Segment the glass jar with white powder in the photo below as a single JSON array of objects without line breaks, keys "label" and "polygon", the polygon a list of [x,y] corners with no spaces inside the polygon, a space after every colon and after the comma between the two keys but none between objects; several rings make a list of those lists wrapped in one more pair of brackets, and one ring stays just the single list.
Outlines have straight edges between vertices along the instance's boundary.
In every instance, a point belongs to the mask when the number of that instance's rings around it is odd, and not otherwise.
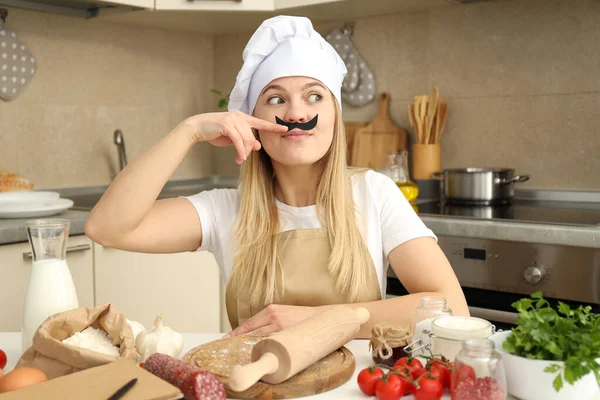
[{"label": "glass jar with white powder", "polygon": [[[424,329],[431,333],[432,329],[432,323],[434,319],[441,317],[453,315],[452,310],[447,306],[447,302],[444,297],[436,296],[422,296],[420,306],[416,308],[411,331],[412,333],[412,340],[415,342],[421,339],[423,347],[428,344],[430,339],[428,335],[423,333]],[[415,355],[423,354],[421,349],[413,353],[413,357]]]},{"label": "glass jar with white powder", "polygon": [[461,348],[464,342],[469,339],[482,339],[487,338],[495,332],[495,328],[492,323],[484,319],[468,316],[452,316],[448,317],[442,317],[433,321],[431,330],[433,334],[432,345],[432,350],[434,354],[440,354],[452,362]]}]

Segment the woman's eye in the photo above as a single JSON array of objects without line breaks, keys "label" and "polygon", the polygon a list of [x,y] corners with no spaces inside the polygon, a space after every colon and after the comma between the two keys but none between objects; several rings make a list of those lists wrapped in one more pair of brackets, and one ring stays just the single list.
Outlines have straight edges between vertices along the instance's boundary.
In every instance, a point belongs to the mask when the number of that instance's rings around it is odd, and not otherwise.
[{"label": "woman's eye", "polygon": [[320,102],[322,100],[322,96],[316,93],[314,94],[309,95],[308,100],[310,102]]},{"label": "woman's eye", "polygon": [[283,104],[283,100],[281,97],[277,96],[274,96],[268,99],[268,104],[273,104],[271,105],[279,104]]}]

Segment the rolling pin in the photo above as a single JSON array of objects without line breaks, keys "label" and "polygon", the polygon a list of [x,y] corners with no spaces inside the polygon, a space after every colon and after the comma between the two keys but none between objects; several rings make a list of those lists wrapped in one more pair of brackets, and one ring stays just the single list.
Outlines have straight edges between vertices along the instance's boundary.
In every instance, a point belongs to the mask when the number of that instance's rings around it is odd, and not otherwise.
[{"label": "rolling pin", "polygon": [[282,382],[346,344],[358,334],[361,325],[369,320],[369,311],[365,308],[352,309],[346,306],[337,306],[315,315],[260,341],[253,347],[251,355],[251,363],[238,368],[230,375],[228,383],[230,388],[237,392],[241,392],[249,388],[261,379],[269,384],[277,384]]}]

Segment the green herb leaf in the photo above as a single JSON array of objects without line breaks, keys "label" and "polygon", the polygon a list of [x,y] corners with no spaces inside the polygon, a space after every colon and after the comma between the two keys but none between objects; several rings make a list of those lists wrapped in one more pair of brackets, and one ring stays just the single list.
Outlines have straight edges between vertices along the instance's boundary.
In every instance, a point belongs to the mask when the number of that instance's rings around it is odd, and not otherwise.
[{"label": "green herb leaf", "polygon": [[557,372],[562,368],[561,365],[557,364],[551,364],[544,369],[544,372],[552,373],[556,373]]},{"label": "green herb leaf", "polygon": [[564,303],[560,302],[559,301],[559,305],[558,309],[560,313],[566,316],[571,316],[573,313],[568,305]]},{"label": "green herb leaf", "polygon": [[553,387],[558,393],[563,386],[563,382],[562,378],[560,374],[558,374],[553,381]]},{"label": "green herb leaf", "polygon": [[220,90],[214,89],[210,89],[210,93],[211,92],[218,95],[222,96],[223,95],[222,92],[218,91]]}]

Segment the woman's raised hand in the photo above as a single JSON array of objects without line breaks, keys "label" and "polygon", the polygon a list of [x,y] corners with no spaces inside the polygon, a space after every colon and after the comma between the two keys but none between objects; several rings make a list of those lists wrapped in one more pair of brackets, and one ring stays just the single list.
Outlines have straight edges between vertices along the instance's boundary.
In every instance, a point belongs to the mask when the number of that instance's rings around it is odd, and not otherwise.
[{"label": "woman's raised hand", "polygon": [[253,133],[253,129],[277,133],[284,133],[289,129],[285,126],[259,119],[251,116],[239,111],[232,112],[221,112],[200,114],[189,118],[185,121],[185,125],[191,129],[192,139],[195,143],[205,141],[217,146],[225,146],[232,145],[237,149],[236,163],[241,164],[253,150],[258,151],[262,146]]}]

